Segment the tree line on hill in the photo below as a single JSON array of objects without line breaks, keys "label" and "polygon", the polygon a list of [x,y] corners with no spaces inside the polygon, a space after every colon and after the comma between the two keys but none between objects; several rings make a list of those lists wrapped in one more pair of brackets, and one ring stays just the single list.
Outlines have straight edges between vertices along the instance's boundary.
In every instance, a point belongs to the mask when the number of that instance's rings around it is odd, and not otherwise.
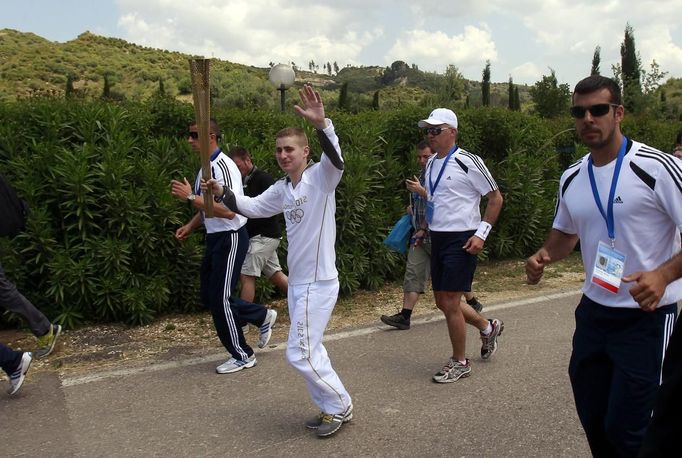
[{"label": "tree line on hill", "polygon": [[[191,98],[191,86],[187,69],[187,55],[137,46],[118,39],[100,37],[86,32],[73,41],[61,45],[49,42],[34,35],[5,30],[0,32],[0,46],[9,58],[0,65],[0,100],[10,100],[16,97],[60,96],[91,99],[100,97],[112,101],[146,98],[156,94],[165,94],[188,102]],[[417,65],[398,60],[386,67],[340,67],[337,62],[322,64],[323,72],[317,74],[320,66],[311,59],[306,72],[291,62],[297,70],[299,83],[311,80],[319,87],[331,108],[355,112],[366,110],[391,110],[407,106],[444,105],[457,109],[480,106],[494,106],[529,112],[548,118],[565,115],[570,104],[571,89],[568,85],[560,83],[553,68],[532,86],[515,84],[511,75],[507,83],[491,83],[492,64],[486,60],[481,81],[466,80],[455,65],[448,65],[443,74],[421,71]],[[672,79],[662,84],[667,74],[653,60],[648,71],[644,70],[635,46],[634,29],[627,23],[621,49],[621,63],[612,67],[613,76],[623,87],[624,99],[629,112],[642,113],[662,119],[680,119],[682,102],[682,79]],[[211,92],[213,106],[252,109],[276,109],[279,102],[277,95],[267,80],[268,68],[250,67],[214,59],[213,64]],[[590,73],[600,73],[600,46],[596,46]],[[16,66],[22,60],[28,67],[23,71]]]}]

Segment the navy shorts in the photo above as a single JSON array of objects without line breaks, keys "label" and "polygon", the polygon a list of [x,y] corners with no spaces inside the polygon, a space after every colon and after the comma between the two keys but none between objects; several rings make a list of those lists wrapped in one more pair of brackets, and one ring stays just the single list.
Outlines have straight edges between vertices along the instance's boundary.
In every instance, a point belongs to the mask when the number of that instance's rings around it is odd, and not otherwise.
[{"label": "navy shorts", "polygon": [[475,234],[475,230],[461,232],[442,232],[430,231],[431,241],[431,271],[433,291],[466,292],[470,291],[477,263],[477,256],[467,253],[463,248],[468,239]]}]

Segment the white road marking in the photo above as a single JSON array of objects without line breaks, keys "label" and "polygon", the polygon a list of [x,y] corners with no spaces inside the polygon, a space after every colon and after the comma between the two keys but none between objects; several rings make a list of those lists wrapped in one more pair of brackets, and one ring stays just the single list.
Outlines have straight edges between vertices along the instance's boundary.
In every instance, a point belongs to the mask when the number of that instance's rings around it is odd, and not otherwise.
[{"label": "white road marking", "polygon": [[[62,387],[76,386],[112,378],[166,370],[176,368],[226,360],[230,357],[226,352],[206,356],[162,363],[155,363],[147,366],[128,369],[120,369],[100,372],[83,376],[66,377],[61,380]],[[485,307],[485,313],[506,309],[573,296],[578,296],[582,292],[575,290],[539,296],[528,299],[507,302]],[[361,328],[329,334],[324,337],[325,343],[357,336],[361,336],[383,331],[390,326],[382,325],[371,325]],[[439,312],[411,320],[411,325],[418,325],[430,322],[441,321],[445,318]],[[260,350],[259,354],[282,350],[286,349],[286,341]]]}]

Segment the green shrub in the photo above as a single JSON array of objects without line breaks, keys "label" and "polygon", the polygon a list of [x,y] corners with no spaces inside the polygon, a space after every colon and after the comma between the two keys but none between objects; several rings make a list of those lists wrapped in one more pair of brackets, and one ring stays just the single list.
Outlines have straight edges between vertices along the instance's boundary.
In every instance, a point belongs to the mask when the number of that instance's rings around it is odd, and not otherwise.
[{"label": "green shrub", "polygon": [[[201,233],[180,244],[173,233],[192,216],[190,209],[170,196],[169,183],[172,178],[194,178],[199,165],[198,157],[188,149],[185,132],[194,115],[191,106],[157,95],[145,101],[114,102],[34,98],[0,105],[0,169],[32,205],[27,231],[11,240],[0,240],[2,266],[28,297],[52,318],[71,327],[84,322],[113,321],[143,324],[162,313],[196,311],[199,306],[199,267],[203,246]],[[329,112],[339,135],[346,168],[337,192],[337,260],[342,294],[351,294],[359,289],[374,289],[403,275],[404,257],[388,250],[381,242],[409,202],[403,181],[417,173],[413,146],[424,136],[415,123],[428,115],[428,109],[412,107],[391,111]],[[505,197],[505,206],[481,257],[494,259],[526,256],[540,246],[551,224],[558,179],[565,163],[585,154],[585,147],[578,147],[570,118],[544,120],[528,114],[495,108],[460,110],[460,146],[483,157]],[[217,108],[212,113],[222,127],[224,150],[241,144],[251,150],[256,164],[276,177],[282,177],[273,153],[275,132],[286,126],[305,126],[311,141],[312,158],[319,160],[320,149],[315,133],[293,113]],[[634,138],[665,150],[680,126],[648,119],[627,119],[623,129]],[[278,293],[265,279],[259,279],[257,300],[265,303]],[[284,236],[279,253],[285,271],[287,240]]]}]

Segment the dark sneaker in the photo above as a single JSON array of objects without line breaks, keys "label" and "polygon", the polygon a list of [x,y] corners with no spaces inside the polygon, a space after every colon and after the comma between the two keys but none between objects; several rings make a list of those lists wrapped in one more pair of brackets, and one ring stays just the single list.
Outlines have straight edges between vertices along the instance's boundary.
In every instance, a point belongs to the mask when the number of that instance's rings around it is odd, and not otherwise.
[{"label": "dark sneaker", "polygon": [[259,339],[257,344],[259,348],[264,348],[268,343],[271,337],[273,328],[277,317],[277,312],[272,309],[268,309],[265,319],[263,323],[260,327],[260,332]]},{"label": "dark sneaker", "polygon": [[36,358],[41,358],[46,357],[51,354],[62,331],[62,327],[59,325],[52,324],[48,333],[43,336],[37,338],[39,347],[35,354]]},{"label": "dark sneaker", "polygon": [[405,318],[401,313],[399,313],[390,316],[384,315],[381,316],[380,319],[383,323],[401,330],[406,330],[410,328],[410,320]]},{"label": "dark sneaker", "polygon": [[470,375],[471,371],[469,360],[466,358],[466,364],[463,364],[451,357],[444,367],[437,373],[432,378],[435,383],[451,383]]},{"label": "dark sneaker", "polygon": [[351,404],[343,414],[326,414],[321,412],[316,418],[310,421],[306,422],[306,426],[310,429],[315,429],[318,437],[324,437],[331,436],[339,430],[343,424],[352,420],[353,416],[353,407]]},{"label": "dark sneaker", "polygon": [[475,311],[479,313],[481,312],[483,308],[483,304],[479,302],[477,298],[473,296],[470,300],[466,300],[467,304],[471,306]]},{"label": "dark sneaker", "polygon": [[497,339],[501,334],[504,328],[504,324],[501,320],[497,319],[488,320],[492,326],[492,330],[490,335],[486,336],[482,333],[480,334],[482,342],[481,353],[482,359],[489,359],[496,352],[497,348]]},{"label": "dark sneaker", "polygon": [[34,355],[30,352],[24,352],[21,359],[19,364],[15,371],[10,374],[10,386],[7,392],[11,395],[15,394],[21,387],[25,379],[25,376],[31,364]]},{"label": "dark sneaker", "polygon": [[257,363],[256,358],[254,354],[245,361],[241,360],[236,360],[235,358],[231,358],[220,366],[216,367],[216,372],[219,374],[224,374],[233,373],[242,370],[246,368],[250,368],[254,367]]}]

